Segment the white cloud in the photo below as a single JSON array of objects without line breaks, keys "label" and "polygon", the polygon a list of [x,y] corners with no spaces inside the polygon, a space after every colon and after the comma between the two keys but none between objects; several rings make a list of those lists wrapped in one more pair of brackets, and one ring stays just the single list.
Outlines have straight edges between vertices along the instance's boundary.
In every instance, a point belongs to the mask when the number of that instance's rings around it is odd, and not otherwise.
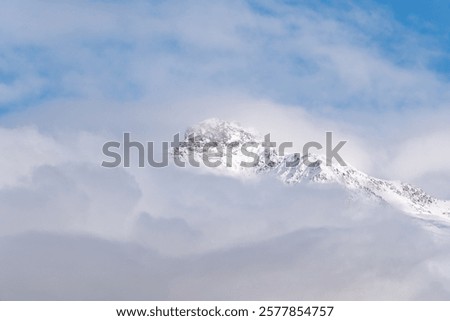
[{"label": "white cloud", "polygon": [[64,159],[63,149],[50,137],[43,135],[35,128],[30,127],[4,128],[0,128],[0,149],[3,156],[0,160],[0,186],[3,187],[19,184],[25,180],[32,172],[36,168],[43,165],[51,165],[56,164]]}]

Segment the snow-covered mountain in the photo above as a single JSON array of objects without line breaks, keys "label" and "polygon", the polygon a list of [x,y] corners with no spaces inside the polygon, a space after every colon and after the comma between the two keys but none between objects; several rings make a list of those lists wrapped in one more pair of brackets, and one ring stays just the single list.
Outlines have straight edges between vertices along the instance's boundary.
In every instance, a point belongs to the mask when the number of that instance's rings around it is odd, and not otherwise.
[{"label": "snow-covered mountain", "polygon": [[[386,203],[409,214],[415,214],[436,215],[450,218],[450,201],[439,200],[429,195],[419,188],[403,182],[384,180],[372,177],[356,169],[349,165],[343,166],[335,162],[327,167],[325,156],[312,154],[300,156],[298,154],[278,155],[276,148],[271,148],[269,153],[265,153],[264,148],[261,144],[264,139],[253,130],[245,129],[236,123],[213,119],[208,119],[186,130],[183,145],[175,150],[176,154],[186,161],[193,160],[204,166],[204,160],[207,155],[209,161],[214,164],[213,170],[222,174],[242,177],[263,174],[272,174],[287,184],[294,184],[303,182],[312,183],[333,183],[338,184],[351,192],[354,197],[364,197]],[[259,157],[252,157],[242,152],[242,147]],[[305,165],[305,156],[309,160],[310,166]],[[242,167],[242,162],[246,162],[250,167]],[[255,147],[249,143],[254,143]]]}]

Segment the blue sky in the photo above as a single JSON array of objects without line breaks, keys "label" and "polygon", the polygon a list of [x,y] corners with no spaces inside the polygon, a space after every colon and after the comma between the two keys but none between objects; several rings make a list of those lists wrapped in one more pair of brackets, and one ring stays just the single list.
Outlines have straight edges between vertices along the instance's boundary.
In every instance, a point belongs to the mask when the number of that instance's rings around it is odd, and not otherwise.
[{"label": "blue sky", "polygon": [[398,0],[378,0],[375,2],[381,4],[393,12],[394,17],[404,24],[418,30],[438,36],[442,36],[444,39],[448,37],[450,30],[450,22],[448,18],[450,11],[450,2],[443,0],[415,1]]},{"label": "blue sky", "polygon": [[428,35],[434,39],[444,51],[443,56],[435,62],[432,67],[438,72],[448,79],[450,71],[450,2],[443,0],[418,1],[396,0],[377,0],[376,2],[386,7],[399,22],[419,33]]}]

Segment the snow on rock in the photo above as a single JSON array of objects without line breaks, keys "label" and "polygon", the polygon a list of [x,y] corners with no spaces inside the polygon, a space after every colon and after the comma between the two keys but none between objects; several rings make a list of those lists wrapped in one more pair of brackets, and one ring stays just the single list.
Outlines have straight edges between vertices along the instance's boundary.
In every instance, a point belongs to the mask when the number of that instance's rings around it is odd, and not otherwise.
[{"label": "snow on rock", "polygon": [[[409,214],[420,214],[444,216],[450,218],[450,201],[439,200],[429,195],[419,188],[403,182],[378,179],[361,172],[349,165],[343,166],[333,161],[331,166],[327,166],[325,156],[312,154],[306,155],[291,154],[283,156],[277,154],[276,148],[271,148],[267,154],[262,144],[263,138],[256,131],[243,128],[237,123],[224,121],[217,119],[208,119],[186,130],[183,145],[175,153],[180,155],[186,162],[190,156],[204,167],[204,159],[207,155],[210,162],[215,162],[216,166],[207,168],[222,174],[241,177],[246,177],[263,174],[271,174],[287,184],[308,183],[335,183],[347,189],[356,197],[365,197],[386,203]],[[242,146],[259,157],[255,158],[243,154]],[[241,162],[246,162],[250,167],[243,167]],[[303,162],[306,158],[310,163]]]}]

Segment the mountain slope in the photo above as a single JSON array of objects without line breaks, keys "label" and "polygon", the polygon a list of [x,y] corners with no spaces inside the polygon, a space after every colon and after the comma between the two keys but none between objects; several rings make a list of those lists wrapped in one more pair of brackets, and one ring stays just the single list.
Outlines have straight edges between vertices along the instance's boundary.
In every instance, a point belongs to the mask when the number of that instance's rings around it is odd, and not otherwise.
[{"label": "mountain slope", "polygon": [[[246,176],[262,174],[272,174],[287,184],[294,184],[303,182],[326,183],[335,183],[347,189],[356,197],[364,197],[386,203],[407,213],[444,216],[450,218],[450,202],[437,199],[429,195],[419,188],[403,182],[384,180],[372,177],[356,169],[349,165],[343,166],[335,162],[327,167],[325,156],[312,154],[300,156],[297,154],[279,155],[274,147],[267,153],[262,145],[263,139],[255,131],[246,129],[235,123],[222,121],[217,119],[208,119],[186,130],[183,145],[174,152],[186,161],[193,160],[203,165],[206,157],[215,166],[209,166],[223,174],[237,176]],[[241,151],[243,147],[259,157],[251,157]],[[241,162],[252,163],[250,167],[243,167]],[[305,157],[310,161],[310,166],[305,165]],[[252,142],[256,146],[249,146]]]}]

